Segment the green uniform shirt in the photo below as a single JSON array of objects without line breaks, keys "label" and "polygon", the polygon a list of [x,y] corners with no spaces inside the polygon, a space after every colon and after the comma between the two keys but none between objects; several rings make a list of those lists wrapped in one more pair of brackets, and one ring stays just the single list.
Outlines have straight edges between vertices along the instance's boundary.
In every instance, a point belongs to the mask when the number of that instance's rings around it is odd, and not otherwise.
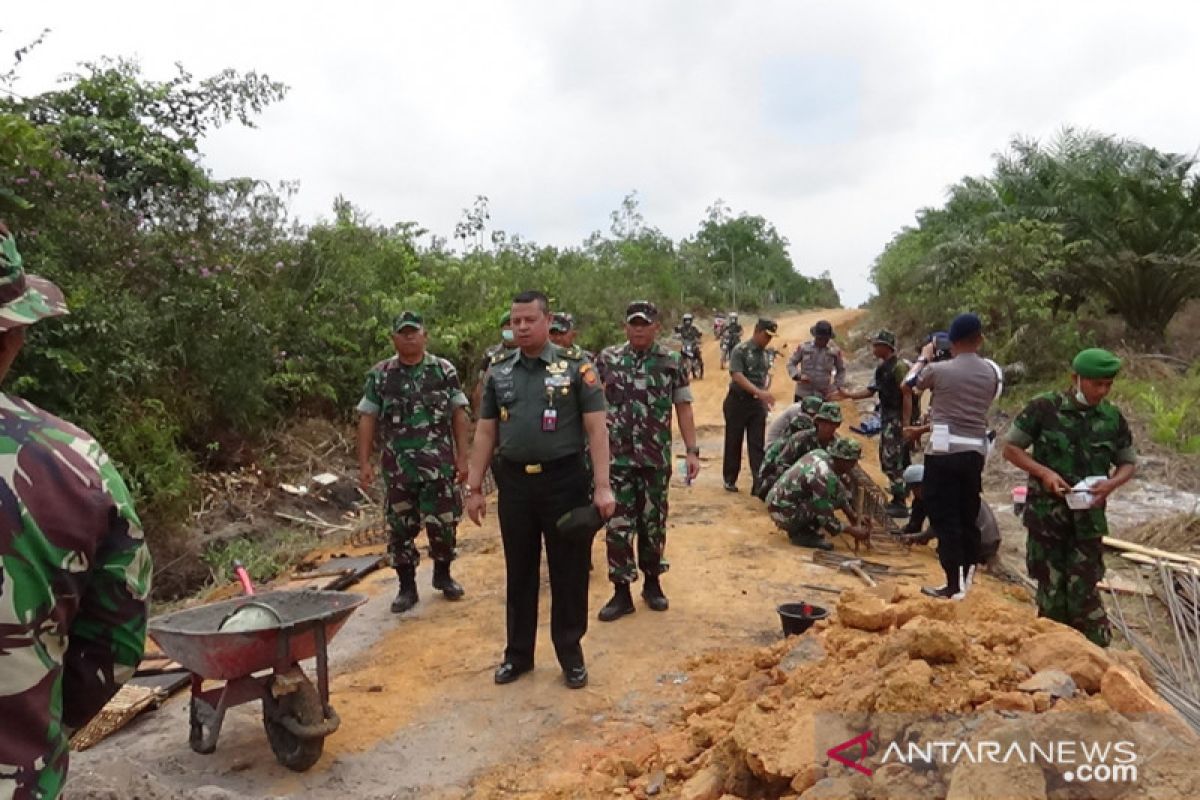
[{"label": "green uniform shirt", "polygon": [[628,342],[604,349],[596,365],[609,408],[607,420],[609,435],[611,465],[618,466],[670,467],[671,427],[674,404],[694,402],[687,373],[682,370],[680,355],[655,341],[647,351],[638,352]]},{"label": "green uniform shirt", "polygon": [[[484,419],[498,419],[498,454],[504,458],[521,463],[542,463],[582,452],[585,441],[582,414],[592,412],[604,412],[606,408],[602,387],[592,364],[577,347],[562,348],[548,342],[537,357],[526,356],[518,348],[495,359],[486,374],[480,417]],[[554,431],[545,430],[545,414],[548,409],[554,412]]]},{"label": "green uniform shirt", "polygon": [[[1128,423],[1118,409],[1106,400],[1093,407],[1082,405],[1069,392],[1048,392],[1034,397],[1014,421],[1005,440],[1023,449],[1033,446],[1032,457],[1039,463],[1055,471],[1071,486],[1090,476],[1108,476],[1113,465],[1136,463],[1136,453]],[[1047,495],[1040,482],[1031,478],[1028,483],[1030,500]]]},{"label": "green uniform shirt", "polygon": [[361,399],[357,407],[359,413],[378,417],[384,444],[394,455],[417,465],[435,468],[450,462],[454,459],[453,417],[456,409],[468,406],[468,401],[462,390],[456,369],[451,362],[427,352],[417,364],[405,365],[396,355],[375,365],[368,374]]},{"label": "green uniform shirt", "polygon": [[[766,387],[768,371],[768,361],[765,349],[759,346],[752,339],[741,343],[734,348],[730,357],[728,370],[731,376],[737,373],[742,373],[750,383],[761,389]],[[731,382],[731,386],[738,386]]]}]

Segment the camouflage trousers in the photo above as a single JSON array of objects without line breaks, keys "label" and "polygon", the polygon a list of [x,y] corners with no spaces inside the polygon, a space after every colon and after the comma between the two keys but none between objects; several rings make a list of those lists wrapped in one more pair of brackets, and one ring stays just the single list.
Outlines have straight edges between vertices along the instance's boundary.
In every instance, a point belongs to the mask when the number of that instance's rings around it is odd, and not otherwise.
[{"label": "camouflage trousers", "polygon": [[456,529],[462,513],[461,495],[454,481],[454,468],[452,464],[443,464],[435,468],[417,466],[410,459],[398,458],[385,451],[383,469],[387,490],[385,518],[389,529],[389,553],[392,567],[416,566],[421,559],[414,540],[423,526],[427,532],[430,557],[437,562],[449,562],[455,558]]},{"label": "camouflage trousers", "polygon": [[1062,502],[1046,498],[1038,498],[1030,503],[1023,516],[1028,531],[1027,546],[1027,570],[1038,583],[1036,598],[1039,615],[1076,628],[1095,644],[1105,647],[1111,642],[1111,630],[1097,585],[1104,573],[1102,537],[1108,532],[1103,510],[1072,511]]},{"label": "camouflage trousers", "polygon": [[787,509],[770,509],[769,516],[778,527],[786,532],[790,540],[794,540],[812,536],[820,536],[825,528],[829,526],[831,519],[828,515],[817,512],[803,504]]},{"label": "camouflage trousers", "polygon": [[610,581],[627,584],[636,582],[638,567],[648,575],[658,575],[669,570],[669,564],[664,556],[666,541],[666,523],[668,512],[668,489],[671,472],[670,467],[635,467],[613,466],[610,478],[616,501],[615,511],[608,523],[606,539]]},{"label": "camouflage trousers", "polygon": [[903,423],[899,416],[881,416],[881,425],[879,451],[881,471],[889,478],[891,494],[895,500],[903,500],[907,495],[907,488],[903,478],[903,472],[911,463],[910,449],[903,436]]}]

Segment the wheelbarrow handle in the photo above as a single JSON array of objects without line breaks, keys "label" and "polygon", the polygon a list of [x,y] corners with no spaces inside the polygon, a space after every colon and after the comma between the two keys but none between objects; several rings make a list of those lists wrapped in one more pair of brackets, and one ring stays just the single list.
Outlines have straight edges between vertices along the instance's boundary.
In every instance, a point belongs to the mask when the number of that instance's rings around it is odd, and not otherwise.
[{"label": "wheelbarrow handle", "polygon": [[251,596],[255,595],[255,591],[250,577],[243,564],[237,560],[233,560],[233,570],[239,581],[246,595]]}]

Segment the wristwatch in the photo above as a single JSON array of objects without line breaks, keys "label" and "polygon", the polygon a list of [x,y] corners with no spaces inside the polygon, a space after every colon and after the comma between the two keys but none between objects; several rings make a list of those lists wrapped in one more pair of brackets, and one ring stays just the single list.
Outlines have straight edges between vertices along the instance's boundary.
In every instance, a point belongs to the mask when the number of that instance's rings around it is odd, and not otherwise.
[{"label": "wristwatch", "polygon": [[686,450],[687,455],[700,456],[700,450],[698,446],[694,447],[688,447]]}]

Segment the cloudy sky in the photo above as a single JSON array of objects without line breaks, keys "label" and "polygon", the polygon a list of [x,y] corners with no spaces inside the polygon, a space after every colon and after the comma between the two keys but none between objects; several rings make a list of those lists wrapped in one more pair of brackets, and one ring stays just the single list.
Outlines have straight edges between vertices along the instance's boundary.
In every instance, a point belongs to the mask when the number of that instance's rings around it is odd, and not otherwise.
[{"label": "cloudy sky", "polygon": [[867,275],[875,255],[920,207],[939,204],[947,186],[963,175],[988,171],[991,156],[1016,134],[1047,137],[1066,124],[1137,138],[1160,148],[1193,153],[1200,145],[1200,103],[1194,102],[1200,67],[1200,4],[1185,2],[889,2],[669,0],[426,2],[75,2],[7,3],[0,46],[9,51],[49,26],[53,32],[24,65],[19,91],[40,91],[79,61],[106,55],[137,55],[151,77],[168,77],[176,60],[200,76],[227,67],[265,72],[292,87],[286,99],[263,114],[257,129],[223,128],[204,144],[207,162],[217,175],[300,181],[294,212],[307,221],[327,213],[334,196],[343,194],[383,223],[412,219],[446,238],[476,194],[489,196],[494,226],[542,243],[572,245],[602,227],[627,192],[637,189],[647,222],[676,238],[691,234],[714,199],[770,219],[789,240],[796,267],[809,276],[829,269],[845,302],[859,303],[873,291]]}]

